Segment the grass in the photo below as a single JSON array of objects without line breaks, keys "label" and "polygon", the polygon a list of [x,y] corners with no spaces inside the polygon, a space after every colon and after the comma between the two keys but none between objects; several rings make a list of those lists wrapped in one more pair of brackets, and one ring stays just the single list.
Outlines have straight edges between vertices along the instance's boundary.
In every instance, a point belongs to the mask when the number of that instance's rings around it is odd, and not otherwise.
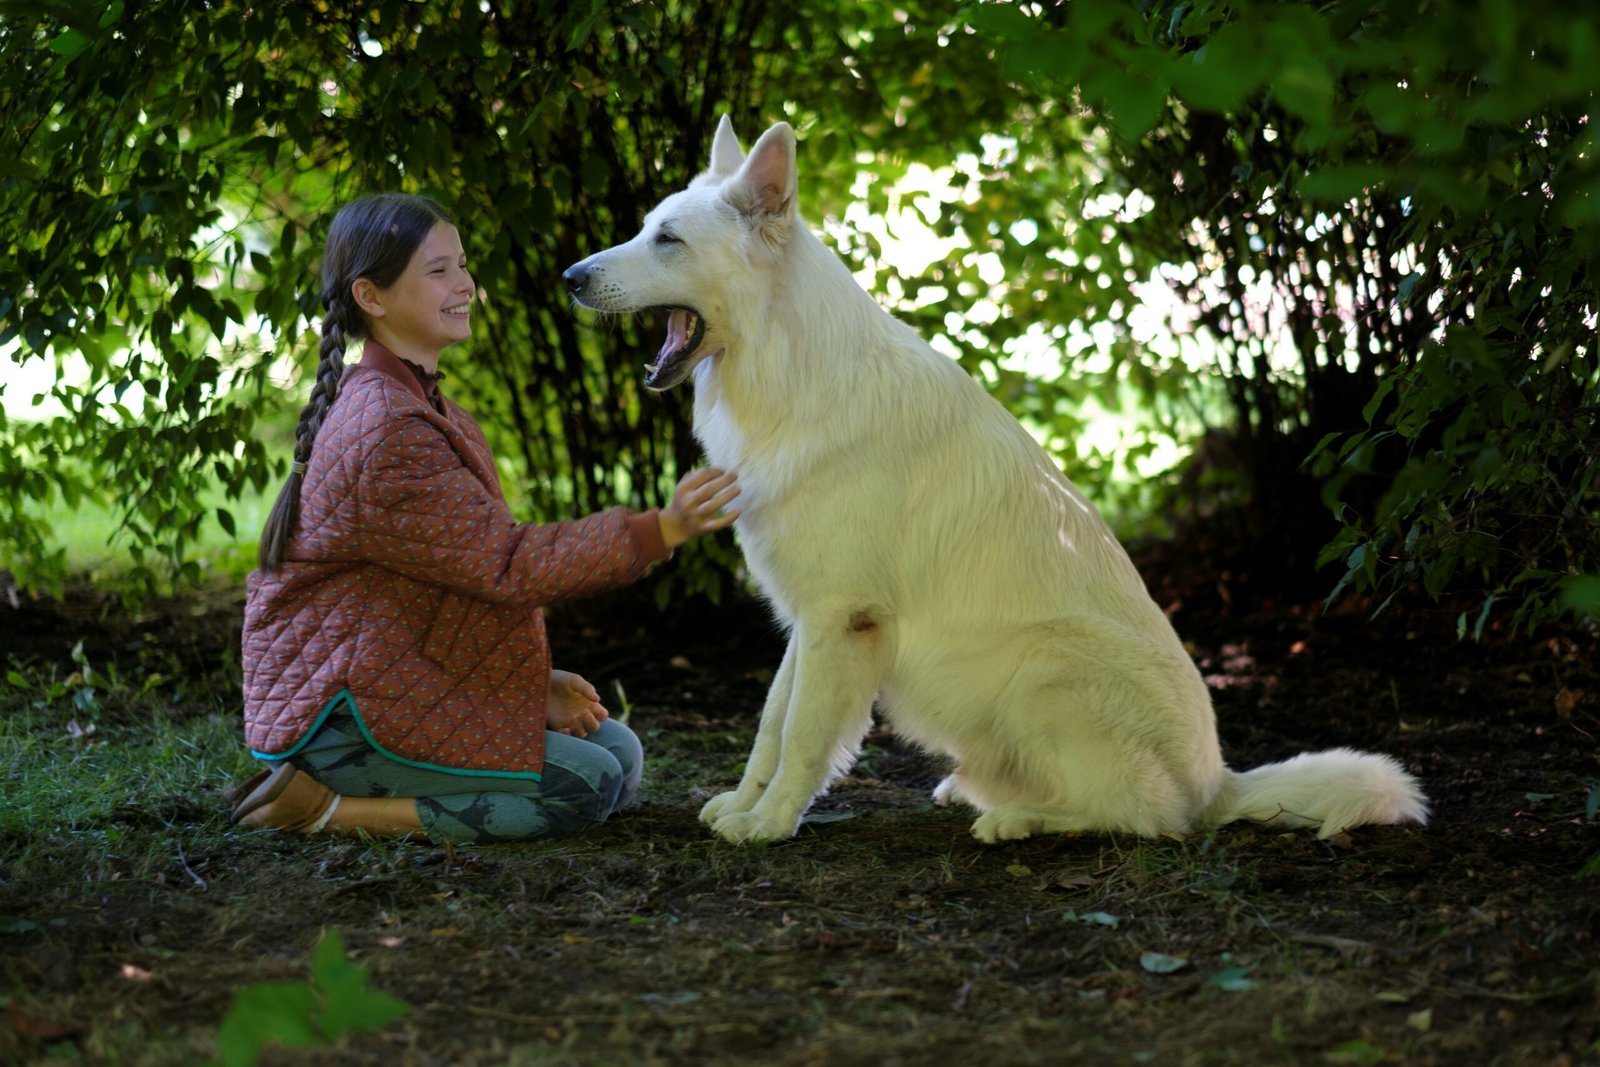
[{"label": "grass", "polygon": [[144,676],[137,687],[95,670],[79,652],[79,668],[62,678],[58,670],[13,665],[8,672],[9,692],[0,709],[0,781],[4,781],[7,803],[0,807],[0,850],[11,873],[73,870],[85,883],[150,877],[153,870],[169,868],[173,857],[220,827],[220,811],[196,806],[195,783],[239,778],[249,762],[240,746],[237,718],[219,711],[175,717],[164,704],[183,690],[163,685],[159,671]]}]

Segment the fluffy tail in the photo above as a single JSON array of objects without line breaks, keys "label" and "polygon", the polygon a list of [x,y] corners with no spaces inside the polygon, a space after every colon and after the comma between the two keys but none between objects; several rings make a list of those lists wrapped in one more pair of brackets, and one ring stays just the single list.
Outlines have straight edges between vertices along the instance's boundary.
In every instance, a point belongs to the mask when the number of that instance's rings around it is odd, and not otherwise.
[{"label": "fluffy tail", "polygon": [[1293,827],[1319,827],[1318,837],[1326,838],[1356,825],[1428,821],[1429,805],[1417,781],[1388,756],[1341,748],[1315,753],[1305,753],[1288,760],[1243,772],[1228,771],[1222,790],[1209,812],[1211,826],[1243,820]]}]

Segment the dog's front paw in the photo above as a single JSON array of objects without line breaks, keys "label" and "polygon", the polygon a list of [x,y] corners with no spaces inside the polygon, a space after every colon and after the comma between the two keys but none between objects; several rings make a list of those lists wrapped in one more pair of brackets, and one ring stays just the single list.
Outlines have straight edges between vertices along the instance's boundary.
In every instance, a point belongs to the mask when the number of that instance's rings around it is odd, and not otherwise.
[{"label": "dog's front paw", "polygon": [[737,790],[729,790],[714,796],[703,805],[699,814],[699,820],[709,826],[714,824],[720,816],[740,809],[737,802],[738,796]]},{"label": "dog's front paw", "polygon": [[1040,820],[1024,813],[1003,807],[984,813],[971,826],[971,835],[984,844],[992,844],[1004,841],[1023,839],[1039,833],[1042,828]]},{"label": "dog's front paw", "polygon": [[756,844],[784,840],[793,836],[797,828],[798,820],[777,821],[755,811],[731,812],[720,817],[712,825],[712,831],[725,841],[736,844]]}]

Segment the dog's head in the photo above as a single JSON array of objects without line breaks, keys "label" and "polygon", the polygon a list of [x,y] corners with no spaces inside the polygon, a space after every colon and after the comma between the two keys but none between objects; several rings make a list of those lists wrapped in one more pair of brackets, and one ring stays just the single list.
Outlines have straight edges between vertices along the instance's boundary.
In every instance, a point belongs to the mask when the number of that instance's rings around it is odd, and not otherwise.
[{"label": "dog's head", "polygon": [[667,337],[655,361],[646,370],[645,385],[652,390],[667,390],[683,381],[698,362],[724,353],[739,331],[730,309],[762,307],[763,262],[781,253],[796,222],[795,134],[787,123],[778,123],[762,134],[746,157],[728,119],[724,115],[714,137],[709,166],[683,190],[666,198],[646,216],[641,231],[630,241],[598,253],[569,268],[563,275],[576,302],[604,313],[624,313],[655,310],[667,314]]}]

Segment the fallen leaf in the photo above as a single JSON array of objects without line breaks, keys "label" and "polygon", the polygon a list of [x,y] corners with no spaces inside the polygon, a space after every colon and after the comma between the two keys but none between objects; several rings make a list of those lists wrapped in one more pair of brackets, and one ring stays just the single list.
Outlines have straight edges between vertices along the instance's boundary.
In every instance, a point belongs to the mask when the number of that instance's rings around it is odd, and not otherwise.
[{"label": "fallen leaf", "polygon": [[1408,1014],[1406,1024],[1413,1029],[1423,1032],[1430,1031],[1432,1022],[1432,1011],[1430,1007]]},{"label": "fallen leaf", "polygon": [[1250,968],[1241,966],[1228,968],[1216,973],[1207,981],[1206,985],[1230,992],[1242,992],[1255,988],[1256,982],[1247,976]]},{"label": "fallen leaf", "polygon": [[1038,885],[1039,890],[1054,889],[1073,890],[1093,887],[1096,883],[1096,879],[1091,875],[1081,872],[1069,872],[1066,868],[1051,872],[1046,872],[1040,879]]},{"label": "fallen leaf", "polygon": [[856,813],[848,811],[824,811],[822,812],[809,812],[801,818],[801,825],[812,825],[836,823],[856,818]]},{"label": "fallen leaf", "polygon": [[1187,967],[1189,960],[1153,951],[1146,951],[1140,955],[1140,965],[1146,971],[1157,974],[1167,974],[1174,973]]}]

